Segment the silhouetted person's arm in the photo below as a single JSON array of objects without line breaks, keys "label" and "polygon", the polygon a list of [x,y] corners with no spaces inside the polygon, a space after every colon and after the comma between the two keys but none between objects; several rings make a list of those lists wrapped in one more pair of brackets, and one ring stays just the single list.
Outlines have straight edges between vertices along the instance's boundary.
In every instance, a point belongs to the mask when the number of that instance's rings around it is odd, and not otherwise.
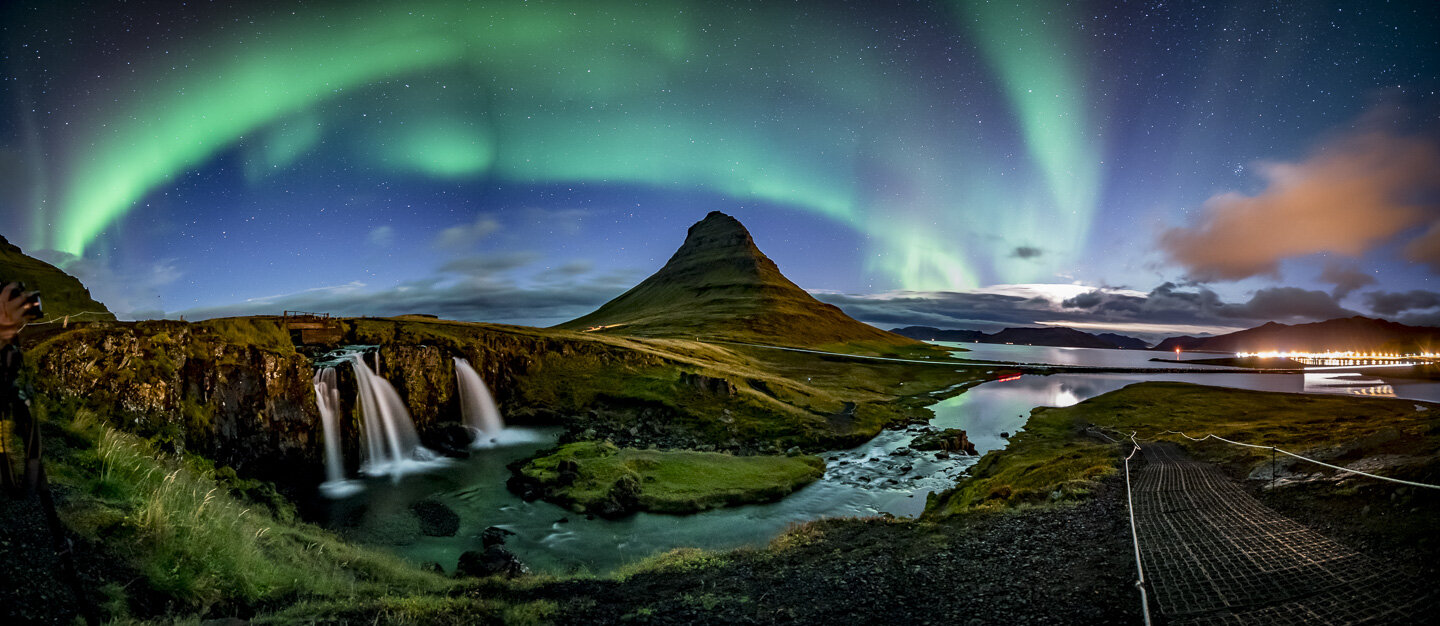
[{"label": "silhouetted person's arm", "polygon": [[28,301],[18,283],[8,283],[0,291],[0,346],[7,345],[11,342],[26,323],[26,312],[34,306],[34,301]]}]

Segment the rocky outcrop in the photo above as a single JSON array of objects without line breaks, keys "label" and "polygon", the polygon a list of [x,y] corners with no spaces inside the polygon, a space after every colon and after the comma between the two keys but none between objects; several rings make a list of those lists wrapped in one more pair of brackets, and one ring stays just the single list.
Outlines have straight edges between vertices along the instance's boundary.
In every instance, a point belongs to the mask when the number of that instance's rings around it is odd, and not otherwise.
[{"label": "rocky outcrop", "polygon": [[172,449],[191,451],[256,476],[265,476],[284,471],[320,467],[321,431],[311,383],[312,365],[304,356],[231,341],[204,327],[180,322],[159,321],[97,326],[57,335],[32,348],[27,355],[36,373],[35,386],[41,401],[72,403],[95,413],[117,427],[151,438]]},{"label": "rocky outcrop", "polygon": [[514,536],[513,532],[493,526],[482,532],[483,551],[467,551],[458,558],[456,572],[456,577],[477,577],[502,576],[506,578],[513,578],[527,573],[528,569],[518,557],[502,546],[508,536]]},{"label": "rocky outcrop", "polygon": [[974,456],[978,454],[974,444],[969,441],[966,431],[962,429],[946,429],[942,430],[925,432],[917,435],[909,446],[916,450],[937,450],[947,452],[962,452],[968,455]]}]

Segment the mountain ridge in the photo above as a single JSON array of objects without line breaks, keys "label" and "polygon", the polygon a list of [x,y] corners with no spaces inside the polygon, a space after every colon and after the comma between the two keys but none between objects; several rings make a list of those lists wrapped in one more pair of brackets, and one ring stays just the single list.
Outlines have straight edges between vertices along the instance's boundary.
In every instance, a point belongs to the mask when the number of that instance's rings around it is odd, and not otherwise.
[{"label": "mountain ridge", "polygon": [[1358,316],[1292,325],[1271,322],[1252,328],[1227,334],[1208,337],[1181,336],[1168,338],[1156,345],[1154,349],[1172,351],[1178,348],[1184,351],[1249,352],[1274,351],[1308,352],[1343,351],[1374,352],[1433,352],[1440,349],[1440,328],[1408,325],[1382,319]]},{"label": "mountain ridge", "polygon": [[1141,339],[1110,333],[1097,335],[1066,327],[1051,326],[1039,327],[1010,327],[995,333],[986,333],[976,330],[954,329],[941,329],[923,326],[911,326],[891,329],[891,332],[922,341],[929,340],[1001,344],[1005,343],[1054,347],[1080,347],[1110,349],[1147,349],[1148,345]]}]

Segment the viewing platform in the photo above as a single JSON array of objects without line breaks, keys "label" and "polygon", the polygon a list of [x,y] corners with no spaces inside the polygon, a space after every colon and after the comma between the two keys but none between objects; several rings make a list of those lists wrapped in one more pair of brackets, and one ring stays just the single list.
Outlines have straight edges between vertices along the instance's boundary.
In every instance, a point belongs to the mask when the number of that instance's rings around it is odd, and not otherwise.
[{"label": "viewing platform", "polygon": [[290,335],[292,342],[298,345],[315,344],[337,344],[343,339],[344,329],[339,320],[326,313],[317,313],[287,310],[283,312],[281,322]]}]

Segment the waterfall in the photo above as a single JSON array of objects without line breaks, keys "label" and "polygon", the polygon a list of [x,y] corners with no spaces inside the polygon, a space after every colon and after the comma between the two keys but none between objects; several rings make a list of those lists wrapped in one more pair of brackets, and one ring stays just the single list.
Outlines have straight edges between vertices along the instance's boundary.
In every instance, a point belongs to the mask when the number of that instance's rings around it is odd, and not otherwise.
[{"label": "waterfall", "polygon": [[333,367],[323,367],[316,372],[313,382],[325,440],[325,451],[326,481],[320,485],[321,492],[330,497],[343,497],[359,490],[359,484],[344,479],[344,465],[340,439],[340,403],[336,372]]},{"label": "waterfall", "polygon": [[362,472],[373,475],[392,474],[398,478],[413,461],[428,461],[437,458],[433,452],[421,446],[411,417],[403,402],[391,384],[371,370],[359,354],[351,356],[359,390],[359,405],[363,420],[364,450],[365,454]]},{"label": "waterfall", "polygon": [[476,433],[476,438],[471,447],[481,447],[490,443],[504,428],[503,422],[492,396],[483,380],[466,359],[456,357],[454,359],[464,425]]}]

